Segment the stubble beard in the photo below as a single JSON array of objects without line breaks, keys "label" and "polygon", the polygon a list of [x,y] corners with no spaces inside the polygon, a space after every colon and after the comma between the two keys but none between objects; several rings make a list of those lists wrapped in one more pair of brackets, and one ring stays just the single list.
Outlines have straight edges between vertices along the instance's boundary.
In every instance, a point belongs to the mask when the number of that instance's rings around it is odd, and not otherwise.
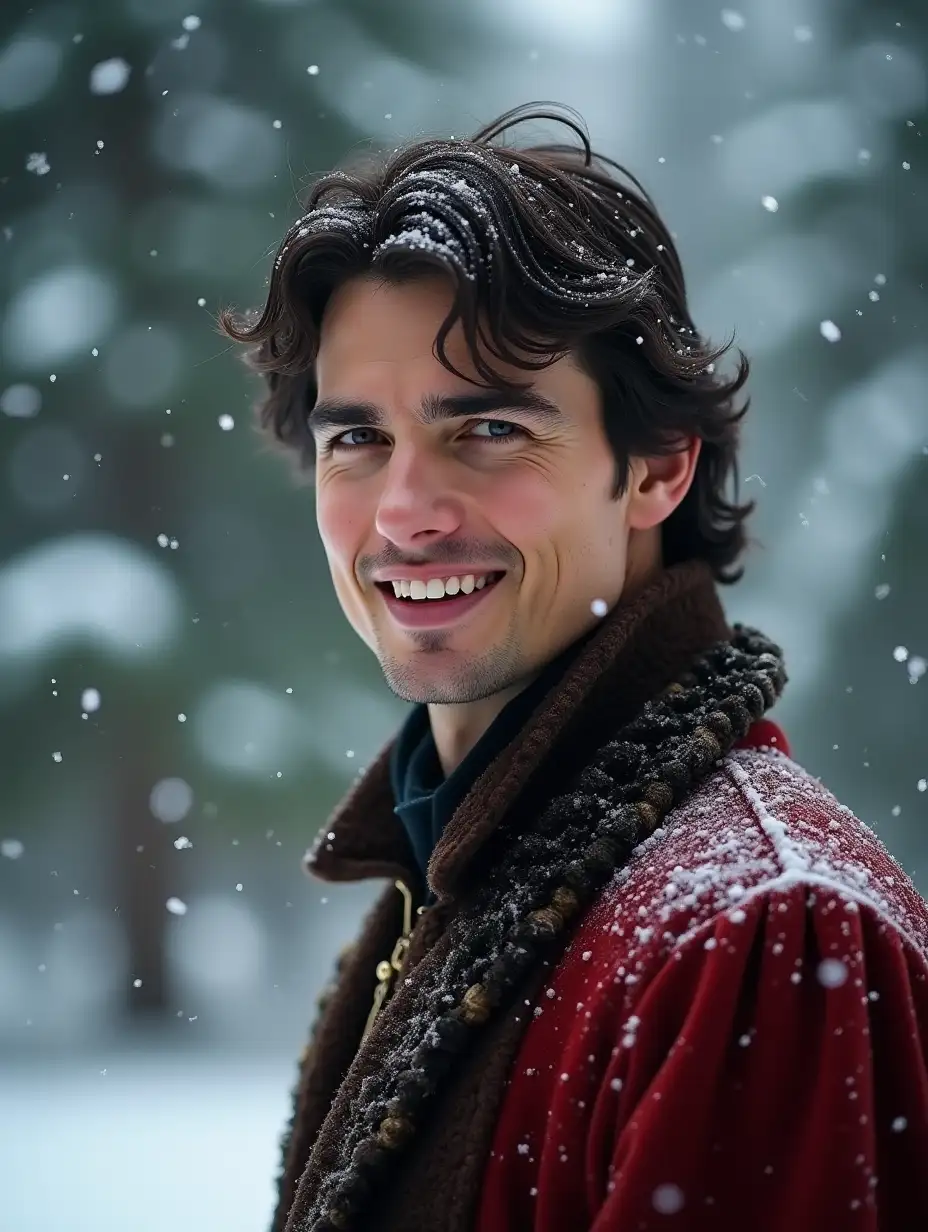
[{"label": "stubble beard", "polygon": [[[453,635],[443,630],[420,630],[411,635],[414,646],[403,657],[387,651],[379,632],[376,638],[377,653],[386,683],[395,696],[406,702],[442,705],[475,702],[493,696],[518,682],[525,674],[525,665],[514,626],[510,627],[502,642],[483,651],[447,651]],[[430,663],[429,658],[443,652],[450,653],[451,664]]]}]

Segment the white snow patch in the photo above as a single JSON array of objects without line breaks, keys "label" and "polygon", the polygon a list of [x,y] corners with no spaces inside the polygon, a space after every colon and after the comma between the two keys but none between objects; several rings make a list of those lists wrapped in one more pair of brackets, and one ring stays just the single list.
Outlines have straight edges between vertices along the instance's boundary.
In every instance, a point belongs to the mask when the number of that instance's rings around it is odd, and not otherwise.
[{"label": "white snow patch", "polygon": [[740,788],[764,831],[772,842],[779,860],[784,871],[805,872],[809,867],[809,859],[800,846],[789,837],[785,823],[768,811],[765,804],[744,768],[736,762],[731,760],[726,763],[726,769],[729,775]]}]

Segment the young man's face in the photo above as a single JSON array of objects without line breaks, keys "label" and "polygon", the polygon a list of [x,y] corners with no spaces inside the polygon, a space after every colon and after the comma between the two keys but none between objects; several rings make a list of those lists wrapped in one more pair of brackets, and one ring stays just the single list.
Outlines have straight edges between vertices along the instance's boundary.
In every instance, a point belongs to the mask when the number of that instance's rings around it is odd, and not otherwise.
[{"label": "young man's face", "polygon": [[[451,287],[439,279],[398,286],[356,278],[332,296],[323,319],[317,366],[318,403],[310,422],[317,441],[317,519],[338,597],[350,624],[378,656],[389,687],[404,700],[442,704],[476,701],[521,685],[602,617],[627,587],[659,564],[658,532],[637,494],[646,468],[635,463],[630,492],[613,501],[614,459],[602,428],[598,386],[567,357],[533,375],[491,360],[496,368],[531,387],[550,406],[534,409],[501,403],[488,410],[466,407],[452,419],[434,412],[439,400],[486,393],[447,371],[433,355],[433,341],[451,303]],[[459,325],[445,342],[448,358],[462,371],[475,375]],[[346,408],[366,404],[358,414]]]}]

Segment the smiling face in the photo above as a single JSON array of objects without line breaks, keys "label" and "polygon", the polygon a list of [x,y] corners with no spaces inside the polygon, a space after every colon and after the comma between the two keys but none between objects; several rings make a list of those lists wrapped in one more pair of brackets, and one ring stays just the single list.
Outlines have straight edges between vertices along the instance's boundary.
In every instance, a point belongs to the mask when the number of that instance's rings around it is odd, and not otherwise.
[{"label": "smiling face", "polygon": [[[598,386],[569,356],[534,374],[491,360],[505,377],[533,383],[525,406],[450,374],[433,354],[434,339],[451,303],[451,287],[439,278],[398,286],[360,277],[340,286],[326,306],[316,367],[318,399],[310,420],[317,447],[316,495],[318,524],[340,604],[355,630],[379,658],[388,686],[403,699],[434,704],[465,703],[516,693],[549,661],[589,629],[629,589],[659,567],[659,523],[684,496],[695,460],[660,459],[654,468],[635,459],[629,489],[618,501],[612,498],[615,463],[602,427]],[[460,371],[475,375],[459,323],[446,340],[446,355]],[[397,597],[393,581],[432,582],[428,595],[440,594],[436,581],[450,579],[451,597]]]}]

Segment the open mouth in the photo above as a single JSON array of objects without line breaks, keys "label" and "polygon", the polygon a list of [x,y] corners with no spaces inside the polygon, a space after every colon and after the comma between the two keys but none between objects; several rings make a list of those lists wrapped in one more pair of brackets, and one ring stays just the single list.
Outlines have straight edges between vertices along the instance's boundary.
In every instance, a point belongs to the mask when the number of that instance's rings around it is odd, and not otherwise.
[{"label": "open mouth", "polygon": [[399,626],[409,629],[433,629],[448,628],[467,618],[474,609],[484,603],[488,595],[505,576],[505,572],[493,572],[481,575],[470,574],[460,577],[430,579],[427,583],[417,579],[404,582],[375,583],[393,619]]},{"label": "open mouth", "polygon": [[494,572],[482,575],[474,575],[431,581],[427,584],[418,580],[411,583],[389,582],[375,583],[388,599],[396,603],[426,607],[437,607],[451,605],[487,591],[497,584],[503,576],[504,572]]}]

